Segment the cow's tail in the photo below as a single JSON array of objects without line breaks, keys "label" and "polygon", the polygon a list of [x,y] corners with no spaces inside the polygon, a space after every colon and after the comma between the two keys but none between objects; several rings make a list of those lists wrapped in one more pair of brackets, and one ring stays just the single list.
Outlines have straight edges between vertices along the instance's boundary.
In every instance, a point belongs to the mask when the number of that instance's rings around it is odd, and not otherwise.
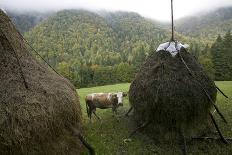
[{"label": "cow's tail", "polygon": [[88,103],[88,101],[86,101],[86,106],[87,116],[90,117],[90,111]]}]

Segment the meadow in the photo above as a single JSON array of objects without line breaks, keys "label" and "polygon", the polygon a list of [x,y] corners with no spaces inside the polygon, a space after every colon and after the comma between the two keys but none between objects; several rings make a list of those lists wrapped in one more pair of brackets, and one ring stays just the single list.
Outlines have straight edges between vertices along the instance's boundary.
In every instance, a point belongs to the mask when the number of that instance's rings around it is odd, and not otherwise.
[{"label": "meadow", "polygon": [[[90,93],[105,92],[115,92],[122,91],[127,92],[129,89],[129,83],[125,83],[123,84],[119,84],[79,89],[77,90],[80,97],[81,106],[83,115],[84,131],[85,136],[88,142],[95,148],[96,154],[101,155],[146,155],[153,154],[162,155],[181,154],[179,147],[176,142],[167,142],[161,143],[154,140],[146,136],[141,133],[138,133],[133,137],[127,141],[124,141],[135,127],[132,120],[132,116],[128,117],[124,117],[124,115],[130,107],[129,104],[128,97],[124,97],[124,107],[119,107],[117,116],[113,116],[111,109],[97,109],[97,115],[101,117],[101,120],[99,120],[93,116],[91,123],[88,118],[86,112],[86,107],[84,99],[86,95]],[[221,111],[224,115],[228,122],[228,124],[225,124],[216,113],[215,117],[221,130],[225,137],[232,137],[232,104],[231,100],[232,94],[232,81],[220,81],[215,84],[228,95],[229,99],[224,98],[220,93],[218,93],[217,100],[217,104]],[[205,154],[216,155],[221,154],[225,155],[232,154],[232,143],[226,145],[219,141],[208,140],[200,141],[195,141],[187,141],[187,149],[189,154]],[[87,150],[86,152],[83,154],[87,154]]]}]

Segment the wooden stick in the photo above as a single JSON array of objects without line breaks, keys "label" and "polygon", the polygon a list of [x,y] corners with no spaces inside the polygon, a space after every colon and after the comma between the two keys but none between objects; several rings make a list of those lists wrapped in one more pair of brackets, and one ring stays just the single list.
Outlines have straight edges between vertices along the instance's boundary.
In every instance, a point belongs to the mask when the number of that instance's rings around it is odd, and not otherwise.
[{"label": "wooden stick", "polygon": [[214,103],[210,96],[206,90],[201,84],[194,76],[192,73],[191,69],[190,69],[183,58],[181,54],[181,51],[179,51],[179,53],[181,60],[187,69],[191,76],[195,79],[197,83],[205,93],[205,94],[210,101],[213,105],[216,110],[225,123],[227,124],[227,122],[225,118],[218,108]]},{"label": "wooden stick", "polygon": [[143,129],[149,125],[150,123],[150,121],[144,123],[138,127],[133,131],[131,133],[127,139],[131,138],[136,132]]},{"label": "wooden stick", "polygon": [[187,151],[186,142],[185,135],[184,137],[183,131],[179,131],[180,141],[179,140],[179,145],[182,151],[183,155],[187,155]]},{"label": "wooden stick", "polygon": [[73,127],[71,127],[72,133],[73,131],[74,136],[77,136],[78,138],[82,143],[88,150],[90,155],[95,155],[95,151],[93,147],[89,144],[77,129]]},{"label": "wooden stick", "polygon": [[174,41],[174,26],[173,13],[173,0],[171,0],[171,13],[172,27],[172,34],[171,41]]},{"label": "wooden stick", "polygon": [[99,115],[98,117],[95,111],[93,111],[94,115],[96,116],[99,121],[100,119]]},{"label": "wooden stick", "polygon": [[216,88],[224,97],[228,98],[228,96],[224,94],[225,93],[221,90],[220,89],[220,88],[216,86]]},{"label": "wooden stick", "polygon": [[88,150],[90,155],[95,155],[95,151],[93,147],[88,143],[87,142],[81,134],[79,134],[78,137],[82,143]]},{"label": "wooden stick", "polygon": [[[193,140],[221,140],[221,138],[211,137],[192,137]],[[223,138],[228,141],[232,141],[232,138]]]},{"label": "wooden stick", "polygon": [[130,109],[128,111],[125,115],[127,118],[129,115],[129,114],[133,109],[133,107],[130,107]]},{"label": "wooden stick", "polygon": [[215,104],[213,104],[216,110],[225,123],[228,124],[228,123],[223,115]]},{"label": "wooden stick", "polygon": [[227,140],[224,138],[215,120],[212,114],[210,113],[209,113],[212,121],[218,132],[221,139],[223,143],[228,144]]}]

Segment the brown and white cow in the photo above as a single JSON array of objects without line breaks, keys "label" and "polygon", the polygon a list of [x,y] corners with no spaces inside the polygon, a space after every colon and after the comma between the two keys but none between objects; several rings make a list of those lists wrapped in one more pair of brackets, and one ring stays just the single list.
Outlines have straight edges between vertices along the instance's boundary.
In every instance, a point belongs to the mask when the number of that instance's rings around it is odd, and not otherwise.
[{"label": "brown and white cow", "polygon": [[119,106],[123,106],[123,97],[128,95],[127,94],[127,93],[122,92],[119,92],[115,93],[96,93],[88,94],[85,99],[87,112],[89,118],[91,119],[92,113],[99,119],[100,119],[96,114],[96,108],[104,109],[108,108],[112,108],[113,113],[116,113]]}]

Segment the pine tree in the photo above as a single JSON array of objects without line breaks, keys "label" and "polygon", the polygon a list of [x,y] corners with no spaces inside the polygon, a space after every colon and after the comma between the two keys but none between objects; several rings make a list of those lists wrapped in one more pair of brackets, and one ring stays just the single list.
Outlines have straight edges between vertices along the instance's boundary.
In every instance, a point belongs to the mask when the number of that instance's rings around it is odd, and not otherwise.
[{"label": "pine tree", "polygon": [[222,44],[222,39],[221,35],[218,35],[218,36],[214,44],[212,45],[211,50],[213,64],[215,72],[215,80],[223,80],[224,76],[223,78],[223,73],[222,58],[222,51],[221,53],[222,47],[221,48]]},{"label": "pine tree", "polygon": [[211,48],[212,60],[214,66],[215,74],[215,80],[232,80],[232,42],[232,36],[229,30],[223,38],[219,35],[214,43]]}]

